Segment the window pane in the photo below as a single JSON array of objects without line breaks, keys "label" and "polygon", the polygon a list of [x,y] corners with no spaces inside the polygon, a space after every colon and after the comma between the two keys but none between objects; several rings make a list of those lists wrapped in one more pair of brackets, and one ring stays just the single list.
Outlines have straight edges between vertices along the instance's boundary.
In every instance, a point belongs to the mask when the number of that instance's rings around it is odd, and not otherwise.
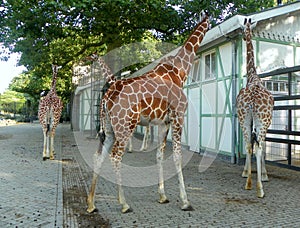
[{"label": "window pane", "polygon": [[273,91],[279,91],[278,88],[278,84],[279,83],[275,82],[273,84]]},{"label": "window pane", "polygon": [[272,86],[272,82],[267,82],[267,89],[271,91],[273,90]]},{"label": "window pane", "polygon": [[193,77],[193,81],[195,81],[195,82],[199,80],[199,60],[198,60],[194,62]]},{"label": "window pane", "polygon": [[216,57],[215,53],[212,53],[211,56],[211,77],[215,78],[216,64]]},{"label": "window pane", "polygon": [[206,55],[205,58],[205,79],[208,79],[210,76],[210,55]]}]

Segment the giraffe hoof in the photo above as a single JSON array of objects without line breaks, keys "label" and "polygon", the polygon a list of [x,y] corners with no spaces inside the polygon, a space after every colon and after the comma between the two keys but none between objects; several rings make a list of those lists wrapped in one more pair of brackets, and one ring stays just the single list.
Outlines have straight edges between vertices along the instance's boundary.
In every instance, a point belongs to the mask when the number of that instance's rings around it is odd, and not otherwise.
[{"label": "giraffe hoof", "polygon": [[264,197],[264,193],[263,189],[258,189],[257,192],[257,197],[259,198],[263,198]]},{"label": "giraffe hoof", "polygon": [[262,181],[264,182],[268,182],[269,181],[268,176],[267,174],[262,174]]},{"label": "giraffe hoof", "polygon": [[46,160],[50,158],[48,157],[43,157],[43,161],[45,161]]},{"label": "giraffe hoof", "polygon": [[248,176],[248,171],[243,171],[242,176],[243,178],[247,178]]},{"label": "giraffe hoof", "polygon": [[163,199],[160,199],[158,202],[161,204],[166,204],[170,202],[167,198]]},{"label": "giraffe hoof", "polygon": [[252,188],[252,183],[251,179],[249,180],[248,178],[247,181],[245,185],[245,190],[251,190]]},{"label": "giraffe hoof", "polygon": [[98,209],[94,207],[90,209],[89,207],[87,210],[87,212],[90,213],[98,212]]},{"label": "giraffe hoof", "polygon": [[181,210],[186,211],[194,211],[194,209],[189,203],[185,205],[181,208]]},{"label": "giraffe hoof", "polygon": [[251,190],[252,188],[252,186],[247,184],[245,186],[245,190]]},{"label": "giraffe hoof", "polygon": [[122,212],[123,214],[133,212],[133,211],[128,205],[127,207],[123,207],[122,210]]}]

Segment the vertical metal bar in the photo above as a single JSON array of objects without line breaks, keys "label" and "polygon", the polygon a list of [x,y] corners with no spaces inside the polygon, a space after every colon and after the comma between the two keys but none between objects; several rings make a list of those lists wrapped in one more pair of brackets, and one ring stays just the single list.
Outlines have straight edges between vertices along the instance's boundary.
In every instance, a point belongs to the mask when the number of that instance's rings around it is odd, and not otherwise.
[{"label": "vertical metal bar", "polygon": [[94,60],[91,66],[91,79],[90,96],[90,100],[91,98],[90,105],[90,136],[92,139],[93,135],[93,130],[94,114],[94,96],[93,92],[94,88],[94,84],[95,68],[95,63]]},{"label": "vertical metal bar", "polygon": [[[288,110],[288,131],[291,131],[292,129],[292,110]],[[291,165],[291,153],[292,147],[291,143],[288,143],[288,152],[287,156],[288,160],[288,165]],[[289,138],[291,137],[289,136],[288,136]]]},{"label": "vertical metal bar", "polygon": [[232,117],[231,115],[232,123],[232,133],[231,152],[232,150],[231,157],[231,163],[233,163],[233,164],[237,162],[236,149],[236,136],[237,138],[236,129],[236,95],[237,93],[236,88],[237,82],[236,84],[237,66],[237,45],[236,40],[232,40]]},{"label": "vertical metal bar", "polygon": [[[291,73],[290,71],[288,74],[288,96],[291,96],[292,94],[292,86],[291,79],[292,81]],[[291,131],[292,131],[292,110],[289,109],[288,112],[288,129],[286,130]],[[287,150],[288,165],[291,165],[291,147],[292,147],[291,143],[288,143],[288,152]],[[291,137],[289,136],[288,136],[289,138]]]}]

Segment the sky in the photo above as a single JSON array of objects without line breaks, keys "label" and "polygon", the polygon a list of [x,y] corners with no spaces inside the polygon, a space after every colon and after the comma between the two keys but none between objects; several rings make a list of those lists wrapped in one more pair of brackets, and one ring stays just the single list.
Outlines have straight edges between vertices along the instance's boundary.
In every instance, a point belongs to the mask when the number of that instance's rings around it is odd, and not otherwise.
[{"label": "sky", "polygon": [[12,54],[7,62],[3,61],[0,61],[0,93],[3,93],[8,87],[12,79],[22,73],[26,68],[23,66],[16,66],[19,55],[15,53],[13,54]]}]

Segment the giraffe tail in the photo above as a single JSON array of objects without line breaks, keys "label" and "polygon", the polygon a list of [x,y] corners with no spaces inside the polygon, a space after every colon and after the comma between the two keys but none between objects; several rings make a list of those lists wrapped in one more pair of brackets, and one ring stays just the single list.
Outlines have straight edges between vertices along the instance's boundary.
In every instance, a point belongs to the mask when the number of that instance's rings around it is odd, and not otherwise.
[{"label": "giraffe tail", "polygon": [[47,123],[47,134],[50,130],[50,123]]},{"label": "giraffe tail", "polygon": [[106,136],[104,131],[97,133],[99,134],[100,142],[103,144],[105,140],[105,138]]},{"label": "giraffe tail", "polygon": [[97,137],[99,137],[101,144],[103,144],[105,140],[106,137],[105,132],[105,110],[103,97],[100,102],[99,115],[100,113],[100,127],[99,131],[97,135]]},{"label": "giraffe tail", "polygon": [[255,130],[254,128],[254,130],[251,134],[251,140],[252,152],[253,150],[255,142],[258,146],[259,144],[259,143],[257,139],[257,134]]}]

